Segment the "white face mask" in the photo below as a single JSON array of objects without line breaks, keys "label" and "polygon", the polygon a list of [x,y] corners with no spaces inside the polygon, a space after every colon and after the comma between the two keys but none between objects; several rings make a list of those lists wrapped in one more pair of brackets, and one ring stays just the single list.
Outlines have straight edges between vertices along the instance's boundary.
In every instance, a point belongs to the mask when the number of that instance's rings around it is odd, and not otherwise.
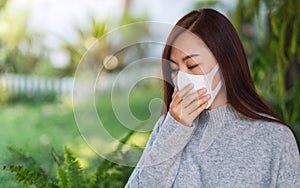
[{"label": "white face mask", "polygon": [[208,102],[206,109],[209,108],[214,100],[218,93],[221,88],[222,84],[221,79],[215,88],[216,89],[212,90],[213,79],[219,68],[218,63],[209,73],[202,75],[194,75],[186,73],[182,71],[178,71],[177,75],[176,76],[173,80],[173,83],[177,86],[179,90],[181,90],[187,85],[191,83],[195,84],[194,85],[194,87],[188,94],[192,93],[199,89],[204,88],[208,89],[207,90],[207,94],[209,94],[212,96],[211,97]]}]

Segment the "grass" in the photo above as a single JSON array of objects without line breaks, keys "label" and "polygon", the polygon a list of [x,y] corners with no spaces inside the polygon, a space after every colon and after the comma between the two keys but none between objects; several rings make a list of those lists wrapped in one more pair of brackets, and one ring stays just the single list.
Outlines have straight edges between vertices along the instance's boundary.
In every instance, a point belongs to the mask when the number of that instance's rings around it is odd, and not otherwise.
[{"label": "grass", "polygon": [[[12,161],[13,159],[7,149],[7,146],[11,146],[20,150],[27,155],[33,156],[36,160],[42,164],[45,169],[51,171],[53,167],[51,166],[53,163],[50,154],[51,147],[55,147],[59,150],[62,150],[63,145],[67,145],[74,146],[74,144],[78,144],[82,145],[79,132],[77,131],[75,122],[73,119],[72,110],[66,108],[58,104],[43,104],[39,105],[25,104],[14,104],[12,105],[6,105],[1,107],[0,112],[0,122],[2,129],[0,136],[0,160],[1,164],[9,163],[11,162],[18,163],[18,161]],[[1,171],[0,179],[1,179],[0,185],[5,185],[9,183],[9,177],[6,172]]]},{"label": "grass", "polygon": [[[24,103],[7,104],[0,106],[0,123],[1,127],[0,138],[0,162],[1,166],[8,163],[18,163],[8,151],[7,147],[11,146],[36,159],[38,163],[42,164],[43,168],[53,174],[55,167],[50,152],[52,147],[61,152],[65,144],[72,149],[79,157],[81,165],[86,168],[94,169],[101,159],[86,143],[82,137],[75,122],[73,112],[71,99],[65,99],[59,102],[51,103]],[[126,134],[130,131],[122,125],[115,116],[111,104],[109,95],[96,96],[97,109],[99,116],[110,133],[118,138]],[[150,113],[148,107],[150,101],[154,98],[161,98],[161,90],[152,90],[148,91],[135,89],[130,93],[129,102],[131,110],[135,117],[142,120],[150,117]],[[7,187],[23,187],[12,180],[13,176],[8,172],[0,170],[0,185]],[[130,143],[134,145],[144,145],[150,132],[146,133],[136,133]],[[117,103],[124,101],[124,94],[120,93],[118,99]],[[160,112],[162,109],[156,109],[156,112]]]}]

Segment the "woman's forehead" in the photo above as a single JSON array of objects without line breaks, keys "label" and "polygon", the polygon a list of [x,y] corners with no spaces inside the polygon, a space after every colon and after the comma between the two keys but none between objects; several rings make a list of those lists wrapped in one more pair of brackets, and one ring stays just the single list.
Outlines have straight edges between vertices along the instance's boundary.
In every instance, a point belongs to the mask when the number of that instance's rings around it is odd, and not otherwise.
[{"label": "woman's forehead", "polygon": [[201,38],[190,32],[184,32],[177,37],[172,45],[171,53],[171,57],[173,53],[174,55],[178,53],[183,54],[193,54],[197,52],[204,51],[202,50],[208,47],[206,45]]}]

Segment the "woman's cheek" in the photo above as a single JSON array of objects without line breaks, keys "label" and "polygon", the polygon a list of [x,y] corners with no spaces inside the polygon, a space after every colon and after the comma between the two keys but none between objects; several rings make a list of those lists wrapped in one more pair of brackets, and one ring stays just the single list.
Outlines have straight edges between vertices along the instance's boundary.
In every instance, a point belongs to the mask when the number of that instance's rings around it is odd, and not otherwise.
[{"label": "woman's cheek", "polygon": [[171,77],[172,81],[176,76],[176,73],[172,72],[174,73],[171,73]]}]

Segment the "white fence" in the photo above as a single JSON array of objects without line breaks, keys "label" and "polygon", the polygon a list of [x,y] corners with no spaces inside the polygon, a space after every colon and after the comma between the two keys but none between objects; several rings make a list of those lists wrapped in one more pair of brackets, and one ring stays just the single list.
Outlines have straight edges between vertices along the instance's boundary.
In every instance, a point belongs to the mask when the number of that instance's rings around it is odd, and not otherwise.
[{"label": "white fence", "polygon": [[3,74],[5,75],[0,75],[0,84],[3,88],[3,86],[7,89],[9,93],[18,95],[19,94],[28,94],[30,95],[39,92],[43,93],[52,92],[56,94],[63,95],[72,95],[74,80],[74,79],[69,77],[63,78],[50,78],[34,76],[30,75],[8,74]]},{"label": "white fence", "polygon": [[[35,93],[46,93],[51,92],[60,95],[72,95],[73,91],[74,83],[74,78],[72,77],[59,78],[51,77],[43,77],[30,75],[8,74],[0,75],[0,87],[4,86],[10,94],[26,94],[31,95]],[[124,73],[109,73],[101,74],[98,78],[96,82],[96,88],[97,92],[105,93],[111,91],[111,88],[122,90],[132,86],[133,84],[138,82],[141,75],[145,75],[145,77],[151,75],[155,77],[161,77],[160,67],[154,66],[150,66],[146,68],[148,69],[138,67],[140,68],[133,69]],[[82,90],[84,90],[84,85],[82,85]],[[147,73],[143,73],[144,70]]]}]

